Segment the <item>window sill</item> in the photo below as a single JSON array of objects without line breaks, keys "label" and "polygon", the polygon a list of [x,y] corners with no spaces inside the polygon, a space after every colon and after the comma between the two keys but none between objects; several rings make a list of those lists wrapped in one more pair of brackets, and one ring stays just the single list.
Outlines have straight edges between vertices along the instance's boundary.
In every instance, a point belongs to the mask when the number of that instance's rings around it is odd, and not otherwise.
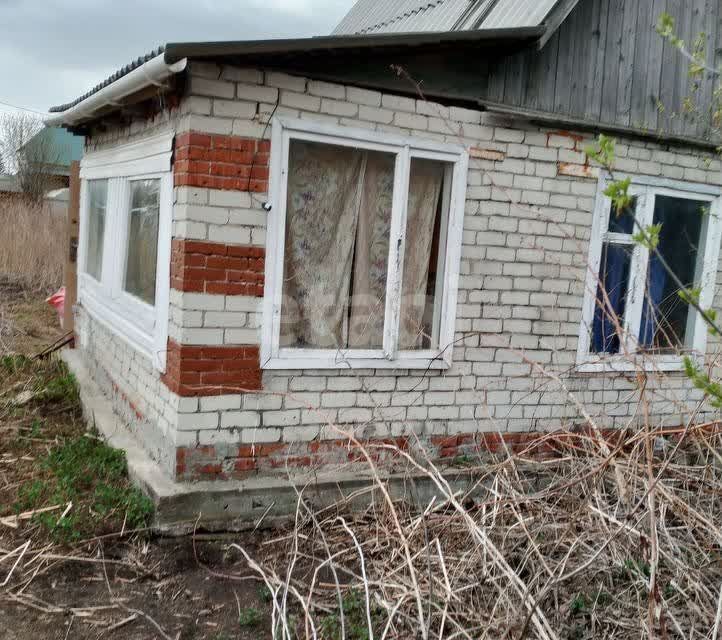
[{"label": "window sill", "polygon": [[265,370],[297,370],[301,369],[328,370],[378,369],[391,370],[448,370],[452,363],[440,355],[435,358],[431,357],[419,358],[403,357],[392,360],[388,360],[380,358],[331,358],[321,358],[309,356],[289,357],[272,357],[264,361],[261,368]]},{"label": "window sill", "polygon": [[658,372],[683,372],[685,368],[683,356],[643,356],[633,357],[611,357],[606,359],[590,358],[577,362],[576,371],[580,373],[625,373],[640,371],[649,373]]}]

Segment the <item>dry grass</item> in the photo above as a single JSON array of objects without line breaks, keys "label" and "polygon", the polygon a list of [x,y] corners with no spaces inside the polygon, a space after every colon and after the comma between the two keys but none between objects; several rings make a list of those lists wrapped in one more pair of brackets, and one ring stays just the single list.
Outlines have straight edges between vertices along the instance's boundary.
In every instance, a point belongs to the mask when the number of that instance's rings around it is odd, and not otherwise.
[{"label": "dry grass", "polygon": [[[605,442],[591,432],[550,434],[526,451],[467,469],[472,482],[459,492],[429,460],[416,459],[399,450],[412,473],[432,483],[437,496],[419,509],[389,499],[381,480],[375,486],[373,503],[365,514],[353,513],[347,501],[319,512],[300,491],[296,525],[289,535],[266,543],[270,557],[258,562],[236,544],[269,588],[274,609],[274,638],[370,639],[393,638],[467,639],[708,638],[721,638],[722,598],[722,437],[716,424],[663,434],[654,430],[627,432]],[[544,448],[546,459],[535,456],[535,446]]]},{"label": "dry grass", "polygon": [[65,244],[66,222],[62,216],[52,216],[40,205],[14,198],[0,199],[0,227],[3,231],[0,235],[0,278],[15,282],[31,290],[49,293],[61,285],[65,255]]}]

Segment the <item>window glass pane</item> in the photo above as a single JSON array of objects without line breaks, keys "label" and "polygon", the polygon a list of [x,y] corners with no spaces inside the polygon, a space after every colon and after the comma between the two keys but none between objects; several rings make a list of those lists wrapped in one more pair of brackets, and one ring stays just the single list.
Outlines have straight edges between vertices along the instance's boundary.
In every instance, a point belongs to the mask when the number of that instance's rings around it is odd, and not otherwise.
[{"label": "window glass pane", "polygon": [[131,181],[131,206],[129,220],[128,245],[124,286],[124,290],[151,305],[155,304],[157,253],[160,204],[160,179]]},{"label": "window glass pane", "polygon": [[290,144],[289,154],[283,290],[280,347],[382,349],[394,177],[395,155],[327,144],[294,140]]},{"label": "window glass pane", "polygon": [[595,303],[596,305],[592,332],[591,351],[597,353],[615,354],[620,352],[620,341],[617,327],[623,327],[630,271],[632,246],[604,243],[601,258],[598,289]]},{"label": "window glass pane", "polygon": [[633,198],[630,206],[621,210],[616,209],[612,204],[609,219],[609,224],[608,231],[612,233],[617,233],[630,235],[634,233],[634,217],[636,214],[637,202],[637,198]]},{"label": "window glass pane", "polygon": [[86,272],[97,280],[101,281],[104,243],[108,184],[108,180],[95,180],[88,183],[88,232],[87,245]]},{"label": "window glass pane", "polygon": [[687,326],[693,309],[678,296],[679,289],[663,265],[664,260],[685,287],[695,287],[696,276],[703,220],[708,211],[708,203],[688,199],[665,196],[657,196],[655,200],[654,223],[662,225],[657,250],[663,260],[653,251],[650,255],[639,340],[640,346],[657,351],[673,351],[688,344],[691,335],[688,336]]},{"label": "window glass pane", "polygon": [[446,237],[450,191],[450,184],[445,184],[445,179],[451,179],[453,165],[443,162],[412,158],[411,163],[407,220],[400,320],[399,350],[412,350],[438,348],[442,301]]}]

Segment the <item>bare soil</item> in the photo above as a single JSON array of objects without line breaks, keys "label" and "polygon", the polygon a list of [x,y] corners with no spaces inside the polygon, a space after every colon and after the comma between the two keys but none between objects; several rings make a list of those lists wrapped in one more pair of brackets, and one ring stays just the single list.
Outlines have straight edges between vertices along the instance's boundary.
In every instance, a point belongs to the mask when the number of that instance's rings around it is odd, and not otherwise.
[{"label": "bare soil", "polygon": [[[76,404],[55,400],[51,403],[40,399],[18,408],[12,402],[24,391],[34,388],[33,381],[25,379],[0,366],[0,640],[87,639],[144,640],[148,639],[199,640],[255,639],[269,637],[270,617],[265,595],[238,552],[228,547],[231,542],[239,543],[254,554],[263,548],[264,541],[278,535],[272,532],[240,537],[152,538],[145,532],[120,535],[123,524],[109,534],[106,526],[72,544],[59,542],[34,517],[13,523],[16,503],[32,479],[45,478],[41,462],[54,447],[86,431]],[[17,353],[31,357],[63,335],[55,311],[45,303],[45,295],[30,293],[7,281],[0,282],[0,359]],[[238,621],[242,613],[244,626]]]},{"label": "bare soil", "polygon": [[[80,640],[103,638],[122,640],[144,640],[164,637],[152,622],[159,624],[166,637],[182,640],[247,640],[270,637],[266,631],[270,626],[265,603],[255,580],[222,579],[217,573],[226,572],[241,575],[247,570],[237,553],[227,551],[224,542],[197,542],[195,554],[192,540],[185,538],[180,540],[162,539],[126,542],[96,542],[70,549],[54,549],[57,554],[79,554],[86,557],[86,562],[35,563],[41,567],[41,574],[32,579],[19,602],[13,601],[13,596],[0,597],[0,640],[25,640],[74,638]],[[256,609],[260,615],[256,626],[242,628],[239,623],[239,606],[242,610]],[[10,592],[17,593],[24,583],[18,579]],[[253,549],[251,541],[245,540],[244,547]]]}]

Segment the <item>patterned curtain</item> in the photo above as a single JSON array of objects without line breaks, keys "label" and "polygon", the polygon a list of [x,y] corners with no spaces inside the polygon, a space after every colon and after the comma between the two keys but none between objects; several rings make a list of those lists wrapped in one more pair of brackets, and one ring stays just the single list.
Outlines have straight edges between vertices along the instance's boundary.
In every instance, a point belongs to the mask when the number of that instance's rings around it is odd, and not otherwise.
[{"label": "patterned curtain", "polygon": [[[395,161],[395,155],[293,140],[290,147],[283,298],[281,326],[281,347],[324,348],[352,348],[382,349],[383,343]],[[403,315],[401,337],[402,348],[415,348],[422,340],[429,266],[435,219],[443,177],[443,167],[438,163],[414,160],[412,166],[405,265]]]},{"label": "patterned curtain", "polygon": [[433,235],[444,176],[444,165],[436,161],[413,159],[411,166],[407,221],[406,242],[402,291],[399,348],[403,350],[423,349],[425,337],[428,343],[431,339],[429,325],[433,323],[433,313],[431,318],[427,317],[428,301],[433,311],[433,301],[427,300],[429,269],[432,250]]},{"label": "patterned curtain", "polygon": [[281,346],[315,348],[339,348],[345,345],[344,330],[358,216],[358,202],[360,195],[359,177],[362,171],[363,155],[350,148],[298,141],[292,141],[289,162],[285,262],[281,333]]},{"label": "patterned curtain", "polygon": [[355,259],[353,276],[352,307],[349,325],[349,347],[382,349],[385,312],[393,192],[395,159],[392,155],[373,152],[367,152],[366,163],[356,236]]}]

